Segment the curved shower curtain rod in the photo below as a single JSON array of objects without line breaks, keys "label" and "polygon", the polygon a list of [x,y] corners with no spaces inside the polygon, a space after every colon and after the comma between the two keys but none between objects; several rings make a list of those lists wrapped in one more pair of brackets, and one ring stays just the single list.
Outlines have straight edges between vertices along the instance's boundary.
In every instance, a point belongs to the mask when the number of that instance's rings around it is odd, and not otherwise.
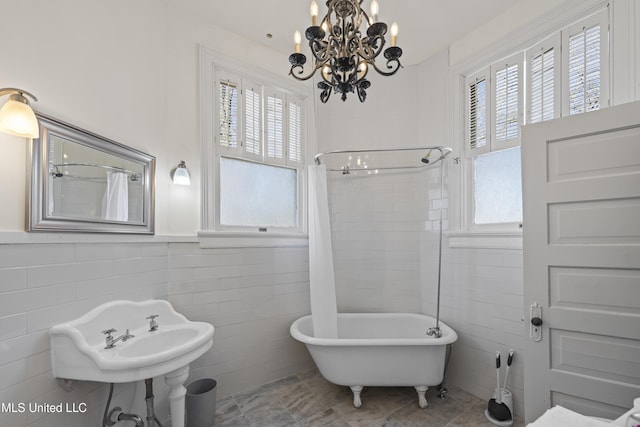
[{"label": "curved shower curtain rod", "polygon": [[[452,152],[452,148],[445,146],[425,146],[421,147],[399,147],[393,148],[369,149],[336,150],[319,153],[314,157],[316,166],[321,164],[321,157],[328,155],[335,154],[365,153],[374,152],[389,152],[412,151],[416,151],[420,150],[427,151],[429,154],[432,150],[436,150],[440,152],[440,156],[436,159],[428,163],[430,164],[434,164],[448,156]],[[410,169],[418,169],[428,167],[426,163],[425,165],[409,166],[380,167],[375,169],[385,170]],[[329,169],[332,171],[344,171],[344,169]]]}]

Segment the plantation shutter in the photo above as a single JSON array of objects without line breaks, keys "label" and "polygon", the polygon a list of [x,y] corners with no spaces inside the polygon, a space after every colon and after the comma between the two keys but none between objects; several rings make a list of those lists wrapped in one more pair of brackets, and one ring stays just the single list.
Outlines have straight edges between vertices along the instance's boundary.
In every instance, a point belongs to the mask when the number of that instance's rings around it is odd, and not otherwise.
[{"label": "plantation shutter", "polygon": [[303,145],[302,124],[302,108],[299,100],[291,100],[288,105],[288,164],[301,164],[303,159],[302,149]]},{"label": "plantation shutter", "polygon": [[599,109],[600,105],[600,45],[599,41],[600,37],[600,25],[586,29],[581,33],[570,37],[569,42],[569,85],[570,99],[569,110],[570,114],[580,113]]},{"label": "plantation shutter", "polygon": [[568,30],[563,32],[564,45],[567,46],[564,56],[564,60],[567,65],[565,75],[566,91],[565,98],[565,114],[571,115],[595,110],[608,105],[608,10],[604,10],[572,26]]},{"label": "plantation shutter", "polygon": [[527,50],[526,55],[528,63],[528,94],[527,123],[534,123],[548,120],[559,117],[561,112],[560,97],[561,66],[560,61],[560,33],[555,34]]},{"label": "plantation shutter", "polygon": [[216,83],[216,95],[218,102],[217,114],[218,124],[217,141],[219,146],[224,149],[230,151],[239,151],[239,134],[238,136],[239,120],[238,99],[240,91],[239,86],[240,78],[236,78],[221,72],[220,76]]},{"label": "plantation shutter", "polygon": [[270,163],[285,163],[284,142],[284,123],[285,117],[284,112],[285,102],[284,95],[276,92],[266,95],[266,132],[265,149],[266,161]]},{"label": "plantation shutter", "polygon": [[491,149],[501,148],[518,145],[519,141],[522,109],[522,83],[523,55],[516,55],[503,62],[492,65],[492,75],[494,79],[493,104],[495,113],[494,120],[493,133],[495,137],[495,141],[498,145]]},{"label": "plantation shutter", "polygon": [[476,150],[484,147],[488,148],[488,117],[489,106],[488,91],[489,86],[488,77],[488,69],[487,69],[466,78],[467,93],[466,97],[467,109],[467,136],[468,148],[472,150]]},{"label": "plantation shutter", "polygon": [[244,133],[245,137],[244,144],[244,152],[247,157],[254,157],[262,161],[262,88],[258,85],[249,82],[244,88]]}]

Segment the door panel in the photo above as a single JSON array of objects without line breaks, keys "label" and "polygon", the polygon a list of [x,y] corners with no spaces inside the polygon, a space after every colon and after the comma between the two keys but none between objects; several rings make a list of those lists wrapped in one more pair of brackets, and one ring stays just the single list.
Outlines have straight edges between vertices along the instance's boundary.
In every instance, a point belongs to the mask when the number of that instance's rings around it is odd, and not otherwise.
[{"label": "door panel", "polygon": [[[525,417],[528,423],[537,418],[549,407],[558,404],[585,414],[613,418],[631,407],[633,398],[640,396],[640,103],[633,103],[524,127],[522,145],[524,224],[524,291],[526,322],[524,373],[525,389]],[[536,342],[529,338],[529,306],[535,303],[542,308],[542,340]]]}]

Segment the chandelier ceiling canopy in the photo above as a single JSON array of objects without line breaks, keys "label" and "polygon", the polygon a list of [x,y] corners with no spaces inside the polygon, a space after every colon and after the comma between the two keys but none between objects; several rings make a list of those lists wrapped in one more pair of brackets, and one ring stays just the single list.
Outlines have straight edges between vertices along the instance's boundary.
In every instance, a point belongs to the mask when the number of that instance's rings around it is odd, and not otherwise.
[{"label": "chandelier ceiling canopy", "polygon": [[[291,65],[290,75],[299,80],[309,80],[318,69],[322,78],[316,86],[321,90],[320,98],[323,103],[327,102],[332,92],[341,93],[341,99],[345,101],[348,93],[355,92],[362,103],[366,98],[366,90],[372,85],[366,77],[370,67],[383,76],[390,76],[396,73],[401,66],[399,59],[402,54],[402,49],[396,45],[398,32],[398,27],[395,22],[390,26],[391,46],[384,49],[387,24],[378,21],[379,7],[377,0],[371,0],[370,9],[370,17],[362,8],[363,0],[327,0],[326,4],[328,11],[318,25],[318,6],[313,0],[310,9],[313,24],[305,30],[305,35],[314,59],[312,67],[308,74],[304,74],[304,66],[307,61],[306,55],[301,52],[300,46],[302,37],[298,31],[294,34],[295,52],[288,57]],[[381,68],[375,62],[381,52],[387,63]]]}]

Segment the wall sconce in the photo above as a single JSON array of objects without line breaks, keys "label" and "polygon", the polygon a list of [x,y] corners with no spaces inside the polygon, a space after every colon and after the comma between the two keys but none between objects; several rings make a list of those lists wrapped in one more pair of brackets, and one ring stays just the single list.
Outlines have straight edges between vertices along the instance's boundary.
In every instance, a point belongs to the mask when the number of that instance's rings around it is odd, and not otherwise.
[{"label": "wall sconce", "polygon": [[181,161],[177,167],[171,171],[171,178],[174,184],[188,186],[190,185],[190,174],[186,166],[185,161]]},{"label": "wall sconce", "polygon": [[39,138],[39,125],[35,115],[29,104],[28,99],[23,95],[27,95],[35,101],[37,101],[36,97],[30,93],[24,90],[13,88],[4,88],[0,90],[0,97],[9,94],[9,100],[4,104],[0,110],[0,131],[16,136],[30,138]]}]

